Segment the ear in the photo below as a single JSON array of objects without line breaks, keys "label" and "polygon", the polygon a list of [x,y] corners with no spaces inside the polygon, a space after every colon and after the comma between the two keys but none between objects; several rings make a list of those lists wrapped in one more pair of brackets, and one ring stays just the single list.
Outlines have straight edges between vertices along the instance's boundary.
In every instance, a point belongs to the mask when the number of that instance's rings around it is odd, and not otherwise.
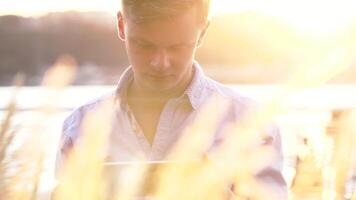
[{"label": "ear", "polygon": [[201,46],[203,42],[207,32],[210,25],[210,21],[208,21],[204,26],[199,36],[198,42],[197,43],[197,47],[200,47]]},{"label": "ear", "polygon": [[118,35],[121,40],[125,41],[126,37],[125,39],[125,30],[124,21],[123,14],[120,10],[117,14],[117,21],[118,31]]}]

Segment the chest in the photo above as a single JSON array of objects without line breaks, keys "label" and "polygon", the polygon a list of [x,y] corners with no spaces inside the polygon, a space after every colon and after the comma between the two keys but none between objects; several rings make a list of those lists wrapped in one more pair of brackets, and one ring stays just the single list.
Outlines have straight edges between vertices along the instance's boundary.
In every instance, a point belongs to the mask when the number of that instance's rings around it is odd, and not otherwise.
[{"label": "chest", "polygon": [[162,103],[152,102],[142,102],[134,101],[128,102],[130,112],[129,112],[131,124],[134,128],[137,135],[143,135],[145,140],[152,148],[155,143],[159,143],[163,141],[167,141],[168,136],[174,136],[180,130],[184,129],[184,125],[187,120],[192,113],[192,108],[189,103],[181,99],[172,99]]},{"label": "chest", "polygon": [[152,145],[154,138],[155,137],[161,116],[161,114],[164,108],[164,106],[151,105],[147,105],[141,104],[143,105],[139,105],[131,106],[132,117],[134,121],[135,124],[136,122],[139,128],[143,133],[148,142]]},{"label": "chest", "polygon": [[198,112],[192,108],[189,104],[177,104],[173,102],[166,104],[162,110],[152,108],[154,107],[143,107],[140,109],[134,109],[130,108],[128,113],[126,109],[119,110],[114,125],[110,143],[110,157],[114,161],[125,161],[144,156],[147,160],[162,160],[169,152],[179,139],[188,126],[189,127],[196,117]]}]

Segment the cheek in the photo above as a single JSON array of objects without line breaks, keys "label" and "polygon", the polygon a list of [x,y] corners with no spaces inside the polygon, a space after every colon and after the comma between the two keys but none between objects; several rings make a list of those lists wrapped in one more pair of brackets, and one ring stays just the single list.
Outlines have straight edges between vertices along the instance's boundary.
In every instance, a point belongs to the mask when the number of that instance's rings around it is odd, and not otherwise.
[{"label": "cheek", "polygon": [[194,49],[190,49],[183,51],[178,54],[177,55],[175,58],[175,62],[181,65],[186,65],[192,62],[192,61],[194,57]]},{"label": "cheek", "polygon": [[140,50],[136,48],[130,47],[128,44],[126,47],[128,56],[131,64],[136,63],[144,63],[149,61],[149,54],[146,53],[148,52],[143,52]]}]

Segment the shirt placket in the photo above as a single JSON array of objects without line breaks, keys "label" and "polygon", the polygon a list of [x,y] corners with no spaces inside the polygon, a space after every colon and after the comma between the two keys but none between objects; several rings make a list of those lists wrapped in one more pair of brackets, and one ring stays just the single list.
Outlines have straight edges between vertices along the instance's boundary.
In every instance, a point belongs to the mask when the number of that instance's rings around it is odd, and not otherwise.
[{"label": "shirt placket", "polygon": [[135,118],[133,114],[129,108],[127,108],[127,113],[133,134],[135,135],[142,150],[147,159],[149,159],[150,154],[151,150],[151,147],[143,132]]},{"label": "shirt placket", "polygon": [[171,137],[175,134],[171,131],[171,126],[175,108],[176,108],[178,100],[177,99],[173,99],[169,101],[168,101],[165,106],[161,114],[157,128],[156,134],[154,138],[154,140],[152,144],[152,148],[150,156],[150,160],[163,160],[169,144],[170,138]]}]

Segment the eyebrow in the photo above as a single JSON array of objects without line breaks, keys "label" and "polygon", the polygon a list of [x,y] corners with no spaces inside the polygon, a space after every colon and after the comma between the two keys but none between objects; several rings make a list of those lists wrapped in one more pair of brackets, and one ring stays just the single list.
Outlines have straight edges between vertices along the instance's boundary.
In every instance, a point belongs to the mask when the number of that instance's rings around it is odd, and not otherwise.
[{"label": "eyebrow", "polygon": [[[129,38],[129,40],[135,42],[142,43],[150,45],[156,45],[152,42],[144,39],[138,38],[131,38],[133,37]],[[170,45],[171,46],[178,46],[191,45],[195,43],[195,41],[191,40],[192,41],[182,42]]]},{"label": "eyebrow", "polygon": [[129,38],[130,41],[142,43],[154,45],[152,44],[154,43],[143,39],[137,38],[131,38],[133,37]]}]

